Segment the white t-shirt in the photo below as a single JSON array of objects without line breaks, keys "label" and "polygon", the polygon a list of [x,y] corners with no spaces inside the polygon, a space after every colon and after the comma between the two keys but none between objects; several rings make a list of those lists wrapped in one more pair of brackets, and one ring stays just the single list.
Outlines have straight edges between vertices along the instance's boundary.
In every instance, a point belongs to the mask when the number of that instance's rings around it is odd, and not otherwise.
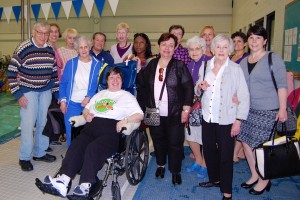
[{"label": "white t-shirt", "polygon": [[71,100],[74,102],[79,103],[81,103],[87,94],[88,87],[90,74],[91,69],[92,61],[86,63],[79,60],[78,59],[78,64],[74,79],[74,84],[72,92]]},{"label": "white t-shirt", "polygon": [[[156,105],[156,107],[158,107],[159,99],[160,95],[164,80],[165,80],[166,74],[166,68],[164,68],[163,73],[162,72],[163,77],[162,81],[159,81],[159,69],[161,68],[159,64],[158,65],[156,71],[154,85],[154,97]],[[160,116],[168,116],[168,94],[166,84],[165,86],[160,104],[159,106]]]},{"label": "white t-shirt", "polygon": [[121,120],[134,114],[139,113],[143,115],[143,112],[140,107],[136,99],[133,95],[126,91],[122,90],[116,92],[112,92],[108,90],[103,90],[98,93],[92,97],[92,98],[85,108],[90,110],[89,111],[89,112],[94,114],[95,117],[107,118],[110,119]]}]

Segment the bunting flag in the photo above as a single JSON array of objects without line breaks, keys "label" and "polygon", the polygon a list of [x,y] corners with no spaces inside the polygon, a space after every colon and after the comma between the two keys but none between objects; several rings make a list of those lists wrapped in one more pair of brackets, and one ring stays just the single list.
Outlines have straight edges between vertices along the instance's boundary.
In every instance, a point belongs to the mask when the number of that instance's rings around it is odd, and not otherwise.
[{"label": "bunting flag", "polygon": [[[69,19],[71,8],[73,5],[76,15],[78,19],[80,16],[81,9],[83,3],[89,17],[90,19],[94,4],[96,4],[97,9],[100,16],[102,16],[102,12],[104,8],[105,2],[105,0],[70,0],[68,1],[54,2],[50,3],[34,4],[31,5],[31,8],[34,15],[36,22],[39,18],[40,9],[42,8],[42,11],[46,20],[48,20],[49,13],[51,6],[53,11],[55,19],[57,20],[58,18],[61,6],[62,6],[67,19]],[[8,23],[10,22],[11,14],[12,10],[13,11],[17,24],[18,22],[22,11],[21,6],[10,6],[8,7],[0,7],[0,20],[2,20],[2,17],[3,11]],[[119,2],[119,0],[108,0],[112,11],[114,16],[115,16],[117,7]],[[28,10],[27,5],[24,5],[24,13],[22,13],[22,14],[27,22],[27,16],[27,12]]]},{"label": "bunting flag", "polygon": [[10,18],[12,9],[12,7],[4,7],[4,13],[6,17],[8,24],[10,22]]},{"label": "bunting flag", "polygon": [[48,19],[50,9],[51,5],[51,3],[43,3],[45,4],[41,4],[42,10],[46,20]]},{"label": "bunting flag", "polygon": [[31,6],[36,22],[38,20],[39,12],[40,12],[41,4],[32,4]]},{"label": "bunting flag", "polygon": [[17,23],[18,23],[21,11],[21,6],[12,6],[12,9]]},{"label": "bunting flag", "polygon": [[3,8],[1,6],[0,11],[0,21],[2,18]]},{"label": "bunting flag", "polygon": [[112,10],[114,17],[115,15],[118,4],[119,0],[108,0],[109,3]]},{"label": "bunting flag", "polygon": [[73,0],[72,3],[75,10],[75,11],[77,18],[80,16],[80,12],[82,5],[83,1],[81,0]]},{"label": "bunting flag", "polygon": [[58,17],[61,5],[61,2],[53,2],[51,3],[52,7],[55,17],[56,21],[58,18]]},{"label": "bunting flag", "polygon": [[[93,8],[94,2],[94,0],[83,0],[84,5],[88,14],[89,18],[91,17],[91,13]],[[99,8],[98,11],[99,13]],[[0,18],[1,20],[1,15]],[[102,0],[104,1],[106,0]],[[102,10],[101,11],[102,13]]]},{"label": "bunting flag", "polygon": [[106,0],[94,0],[97,8],[100,16],[102,16],[102,12],[104,7],[105,1]]},{"label": "bunting flag", "polygon": [[62,6],[64,11],[67,18],[68,20],[69,18],[70,12],[72,4],[72,1],[64,1],[63,3],[62,1]]}]

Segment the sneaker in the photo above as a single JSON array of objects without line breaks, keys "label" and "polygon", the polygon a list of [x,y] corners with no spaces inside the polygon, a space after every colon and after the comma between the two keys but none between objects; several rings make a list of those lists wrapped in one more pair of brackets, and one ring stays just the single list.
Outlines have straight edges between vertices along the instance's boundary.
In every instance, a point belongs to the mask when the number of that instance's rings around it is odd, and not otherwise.
[{"label": "sneaker", "polygon": [[73,191],[73,195],[79,196],[83,196],[87,197],[88,196],[91,185],[90,183],[81,183],[81,184],[75,187]]},{"label": "sneaker", "polygon": [[200,170],[202,167],[195,162],[195,163],[186,169],[187,172],[192,172]]},{"label": "sneaker", "polygon": [[67,188],[68,184],[64,179],[63,176],[58,175],[56,178],[52,178],[51,176],[46,176],[44,180],[44,184],[47,184],[52,186],[52,188],[56,189],[59,194],[63,197],[66,197],[67,192]]},{"label": "sneaker", "polygon": [[205,178],[208,177],[207,170],[207,168],[202,167],[199,171],[198,169],[197,176],[197,177],[201,178]]}]

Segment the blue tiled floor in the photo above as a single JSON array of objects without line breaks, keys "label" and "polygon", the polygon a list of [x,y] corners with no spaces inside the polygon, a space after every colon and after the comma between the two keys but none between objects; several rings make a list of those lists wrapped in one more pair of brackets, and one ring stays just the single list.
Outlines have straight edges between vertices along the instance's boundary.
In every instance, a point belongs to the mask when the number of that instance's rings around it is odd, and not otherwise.
[{"label": "blue tiled floor", "polygon": [[19,107],[17,102],[13,96],[9,93],[7,92],[3,92],[5,93],[0,93],[0,144],[1,144],[11,139],[20,135],[20,131],[18,129],[20,122]]}]

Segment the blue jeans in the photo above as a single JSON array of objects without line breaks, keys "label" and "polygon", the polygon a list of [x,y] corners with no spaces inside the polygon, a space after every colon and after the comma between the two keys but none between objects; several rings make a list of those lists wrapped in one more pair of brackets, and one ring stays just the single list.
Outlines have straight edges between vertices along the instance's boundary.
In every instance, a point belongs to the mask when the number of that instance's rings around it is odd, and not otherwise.
[{"label": "blue jeans", "polygon": [[[45,150],[48,148],[49,142],[49,137],[42,135],[43,130],[45,126],[47,119],[47,114],[48,108],[51,102],[52,97],[51,90],[40,92],[35,92],[31,91],[23,94],[28,100],[27,109],[21,108],[20,107],[21,125],[21,141],[19,155],[19,160],[31,160],[32,153],[34,157],[41,157],[46,154]],[[36,126],[35,137],[33,130],[35,125]]]},{"label": "blue jeans", "polygon": [[82,112],[84,108],[84,107],[81,106],[81,103],[77,103],[72,101],[69,101],[67,108],[67,111],[65,115],[64,116],[65,126],[66,130],[67,142],[68,148],[71,144],[71,128],[72,128],[70,123],[69,120],[71,117],[80,115]]}]

